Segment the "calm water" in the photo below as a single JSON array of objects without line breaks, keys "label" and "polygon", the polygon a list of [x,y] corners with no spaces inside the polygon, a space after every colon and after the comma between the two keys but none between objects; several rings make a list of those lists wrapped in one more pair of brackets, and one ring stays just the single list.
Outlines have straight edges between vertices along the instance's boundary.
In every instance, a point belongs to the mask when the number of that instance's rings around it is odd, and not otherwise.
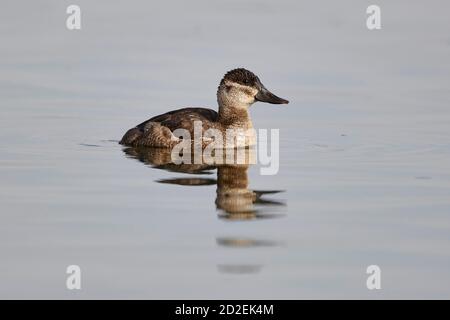
[{"label": "calm water", "polygon": [[[5,1],[0,12],[0,260],[0,298],[450,298],[450,171],[450,6],[447,1],[377,1],[382,10],[382,30],[369,32],[365,26],[365,8],[372,3],[361,1],[327,1],[316,5],[287,1],[176,2],[152,4],[147,1],[77,1],[82,10],[82,31],[68,31],[65,27],[67,1]],[[256,128],[280,128],[280,172],[275,176],[261,176],[258,165],[224,168],[176,168],[164,162],[164,155],[124,148],[117,144],[125,130],[156,114],[184,106],[215,106],[216,87],[225,71],[241,65],[257,73],[265,85],[275,93],[292,101],[286,107],[256,103],[251,110]],[[67,265],[78,264],[82,270],[82,290],[76,292],[65,289]],[[382,271],[382,290],[372,292],[366,289],[366,266],[378,264]],[[239,198],[239,205],[222,197],[222,191],[232,189],[257,195],[257,199]]]}]

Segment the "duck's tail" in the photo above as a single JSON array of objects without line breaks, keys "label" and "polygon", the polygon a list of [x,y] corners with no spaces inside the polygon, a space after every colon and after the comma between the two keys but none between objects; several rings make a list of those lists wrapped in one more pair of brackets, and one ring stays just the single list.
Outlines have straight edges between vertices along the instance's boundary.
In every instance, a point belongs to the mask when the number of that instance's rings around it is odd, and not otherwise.
[{"label": "duck's tail", "polygon": [[136,127],[131,129],[127,131],[119,143],[123,145],[133,146],[138,147],[150,147],[171,148],[179,142],[179,139],[173,135],[169,128],[166,127],[157,122],[149,122],[143,127]]}]

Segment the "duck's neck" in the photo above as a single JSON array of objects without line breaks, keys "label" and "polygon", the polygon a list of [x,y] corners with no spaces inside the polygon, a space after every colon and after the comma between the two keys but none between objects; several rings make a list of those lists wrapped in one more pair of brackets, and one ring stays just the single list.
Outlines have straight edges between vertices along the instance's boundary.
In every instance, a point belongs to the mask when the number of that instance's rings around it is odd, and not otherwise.
[{"label": "duck's neck", "polygon": [[219,105],[218,122],[221,128],[224,132],[228,132],[228,130],[237,130],[233,132],[242,137],[241,135],[244,134],[244,140],[238,139],[232,143],[232,147],[245,147],[252,146],[256,144],[256,137],[252,122],[248,111],[248,107],[234,107]]},{"label": "duck's neck", "polygon": [[248,109],[246,106],[233,106],[220,104],[219,107],[218,118],[218,122],[226,128],[236,128],[249,129],[253,128],[253,127]]}]

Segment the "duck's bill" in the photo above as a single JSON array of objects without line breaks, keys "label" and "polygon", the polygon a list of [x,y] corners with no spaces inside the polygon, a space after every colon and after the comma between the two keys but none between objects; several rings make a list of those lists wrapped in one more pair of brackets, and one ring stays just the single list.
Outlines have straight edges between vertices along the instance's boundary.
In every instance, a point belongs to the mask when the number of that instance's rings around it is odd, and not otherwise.
[{"label": "duck's bill", "polygon": [[265,88],[264,87],[256,94],[255,98],[257,101],[269,103],[274,104],[288,104],[289,102],[288,100],[281,98],[275,95]]}]

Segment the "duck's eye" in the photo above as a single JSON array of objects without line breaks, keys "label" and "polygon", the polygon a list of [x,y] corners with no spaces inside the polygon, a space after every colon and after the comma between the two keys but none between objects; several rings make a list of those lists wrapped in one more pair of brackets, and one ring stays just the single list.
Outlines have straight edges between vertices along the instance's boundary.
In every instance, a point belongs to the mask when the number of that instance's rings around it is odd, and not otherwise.
[{"label": "duck's eye", "polygon": [[232,86],[230,85],[226,85],[225,87],[228,92],[230,90]]}]

